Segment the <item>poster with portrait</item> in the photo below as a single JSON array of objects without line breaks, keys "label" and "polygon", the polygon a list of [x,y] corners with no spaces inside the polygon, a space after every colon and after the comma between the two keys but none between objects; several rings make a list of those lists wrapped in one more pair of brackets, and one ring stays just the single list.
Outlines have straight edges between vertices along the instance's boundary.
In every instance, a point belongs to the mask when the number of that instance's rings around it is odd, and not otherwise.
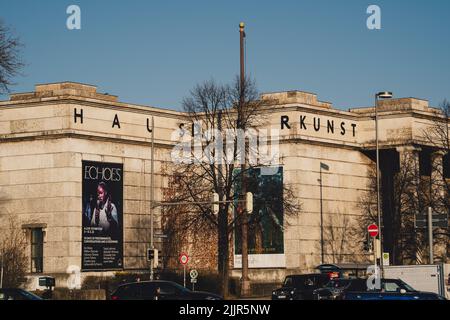
[{"label": "poster with portrait", "polygon": [[[251,255],[271,255],[284,253],[284,230],[283,226],[284,222],[283,193],[283,167],[278,167],[275,174],[267,175],[261,174],[261,168],[249,168],[246,177],[247,192],[253,192],[253,213],[249,215],[248,226],[248,253]],[[241,228],[236,228],[235,233],[235,254],[239,256],[242,252],[241,239]],[[238,179],[235,185],[235,200],[237,200],[237,195],[240,194],[240,179]],[[239,214],[235,209],[235,215]],[[236,169],[236,174],[240,171]]]},{"label": "poster with portrait", "polygon": [[96,271],[115,270],[123,268],[123,164],[118,164],[86,161],[82,161],[82,270],[91,271]]}]

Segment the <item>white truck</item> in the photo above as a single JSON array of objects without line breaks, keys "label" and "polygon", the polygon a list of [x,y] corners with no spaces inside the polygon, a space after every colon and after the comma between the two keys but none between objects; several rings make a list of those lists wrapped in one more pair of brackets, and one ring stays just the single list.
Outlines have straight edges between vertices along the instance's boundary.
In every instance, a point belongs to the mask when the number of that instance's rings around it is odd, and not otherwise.
[{"label": "white truck", "polygon": [[410,285],[415,289],[419,291],[432,292],[447,298],[450,299],[449,285],[450,269],[450,265],[439,264],[437,265],[421,265],[399,266],[384,266],[384,278],[389,279],[400,279]]}]

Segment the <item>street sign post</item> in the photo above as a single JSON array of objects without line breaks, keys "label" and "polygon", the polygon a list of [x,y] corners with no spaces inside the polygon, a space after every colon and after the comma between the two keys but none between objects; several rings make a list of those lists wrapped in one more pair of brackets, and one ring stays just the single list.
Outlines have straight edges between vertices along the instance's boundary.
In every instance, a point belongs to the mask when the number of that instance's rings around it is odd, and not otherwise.
[{"label": "street sign post", "polygon": [[[445,214],[437,214],[432,215],[432,220],[433,228],[447,228],[448,226],[448,216]],[[419,229],[419,228],[423,229],[428,228],[428,216],[424,214],[417,214],[415,217],[415,228]]]},{"label": "street sign post", "polygon": [[186,266],[189,260],[189,256],[185,253],[181,253],[179,257],[179,260],[180,262],[183,266],[183,278],[184,282],[183,283],[185,288],[186,286]]},{"label": "street sign post", "polygon": [[188,263],[189,257],[187,254],[183,253],[181,253],[179,259],[179,260],[182,265],[186,265]]},{"label": "street sign post", "polygon": [[383,255],[383,265],[385,266],[389,266],[390,264],[390,254],[386,252],[384,252]]},{"label": "street sign post", "polygon": [[194,269],[190,271],[190,275],[192,286],[192,291],[195,291],[195,283],[197,283],[198,271]]},{"label": "street sign post", "polygon": [[197,270],[194,269],[190,271],[190,276],[192,279],[196,279],[198,276],[198,274]]},{"label": "street sign post", "polygon": [[433,212],[432,207],[428,207],[428,211],[416,214],[414,218],[415,229],[428,229],[429,252],[429,256],[430,264],[434,264],[433,249],[433,230],[437,228],[444,228],[444,229],[448,228],[448,214],[445,214]]},{"label": "street sign post", "polygon": [[[381,248],[378,248],[379,244],[380,246],[380,241],[379,239],[375,239],[378,235],[379,231],[378,227],[376,224],[372,224],[368,226],[368,232],[371,237],[374,238],[373,240],[374,247],[373,245],[374,251],[374,269],[376,273],[377,271],[377,262],[378,254],[380,254]],[[380,258],[380,265],[382,263]]]},{"label": "street sign post", "polygon": [[375,224],[371,224],[373,225],[369,225],[368,228],[369,235],[374,238],[378,236],[379,230],[377,225]]}]

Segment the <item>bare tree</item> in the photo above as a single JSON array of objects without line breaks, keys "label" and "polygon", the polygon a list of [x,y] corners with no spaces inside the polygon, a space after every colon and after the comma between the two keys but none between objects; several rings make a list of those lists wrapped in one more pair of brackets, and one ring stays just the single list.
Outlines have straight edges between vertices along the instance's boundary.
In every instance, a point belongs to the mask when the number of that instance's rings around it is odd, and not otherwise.
[{"label": "bare tree", "polygon": [[[405,152],[399,159],[397,169],[394,175],[392,186],[388,188],[385,184],[381,189],[381,200],[386,203],[382,206],[384,210],[382,213],[383,237],[383,246],[388,248],[391,254],[394,264],[410,264],[423,263],[427,251],[425,249],[427,245],[426,229],[417,229],[415,222],[416,215],[427,211],[428,206],[436,207],[441,200],[430,196],[430,177],[426,177],[421,175],[419,167],[419,158],[417,154]],[[367,190],[359,200],[359,207],[363,214],[359,220],[359,231],[362,239],[367,234],[367,226],[377,222],[376,189],[376,181],[375,166],[372,166],[369,172],[369,180]],[[435,244],[442,242],[442,239],[436,238]],[[395,161],[394,158],[389,161]]]},{"label": "bare tree", "polygon": [[28,258],[26,253],[27,245],[26,237],[24,232],[20,227],[17,218],[12,215],[9,215],[8,220],[8,225],[2,231],[0,237],[0,260],[3,271],[2,278],[2,287],[7,288],[14,288],[18,287],[26,281],[25,277],[28,265]]},{"label": "bare tree", "polygon": [[[203,253],[212,252],[217,259],[217,269],[221,279],[222,294],[227,297],[229,282],[230,246],[233,233],[242,222],[240,218],[243,214],[235,214],[238,204],[236,190],[243,175],[250,177],[260,165],[249,164],[243,173],[236,159],[244,159],[252,150],[250,145],[244,143],[244,149],[240,148],[240,129],[246,131],[264,123],[263,110],[268,102],[260,100],[253,81],[246,78],[242,89],[238,77],[231,85],[220,85],[211,80],[195,87],[182,103],[187,116],[186,122],[190,124],[201,123],[198,127],[194,126],[194,131],[199,130],[206,132],[228,132],[222,137],[233,143],[226,144],[215,136],[207,134],[201,135],[201,141],[194,141],[194,146],[189,153],[190,161],[173,165],[171,169],[172,177],[164,197],[165,201],[183,203],[183,205],[166,207],[164,211],[165,233],[180,234],[180,228],[187,234],[189,229],[191,235],[203,234],[203,240],[196,243],[205,246]],[[260,210],[249,219],[249,232],[255,231],[261,223],[262,219],[268,219],[277,227],[283,229],[285,222],[279,220],[279,208],[271,201],[260,201]],[[286,185],[278,190],[283,196],[281,205],[285,214],[297,214],[301,206],[295,202],[292,190]],[[220,201],[218,215],[213,214],[211,206],[211,197],[213,193],[218,193]],[[196,143],[206,150],[207,156],[199,156],[195,149]],[[185,240],[179,237],[170,245],[178,245]],[[193,140],[187,132],[189,144]],[[216,247],[210,243],[217,240]]]},{"label": "bare tree", "polygon": [[[384,185],[381,190],[383,207],[383,238],[384,246],[390,249],[394,264],[409,264],[422,263],[427,251],[427,244],[426,229],[417,229],[415,225],[415,215],[419,213],[424,214],[430,205],[435,211],[449,211],[450,193],[450,180],[444,176],[449,164],[442,162],[442,156],[449,153],[450,142],[449,137],[450,105],[449,101],[444,101],[434,115],[430,126],[423,131],[423,156],[430,154],[430,176],[423,176],[419,167],[419,158],[416,154],[405,152],[398,160],[391,186]],[[367,233],[366,229],[369,224],[377,222],[376,189],[376,183],[375,164],[369,171],[368,191],[359,200],[359,207],[363,214],[359,222],[361,236]],[[450,252],[450,245],[448,239],[448,229],[435,232],[434,244],[447,246],[447,254],[440,257],[445,262]],[[393,158],[388,161],[396,162]]]},{"label": "bare tree", "polygon": [[[425,141],[434,147],[436,151],[441,152],[440,156],[444,157],[445,156],[449,157],[450,153],[450,101],[444,100],[437,111],[431,126],[424,130]],[[447,208],[447,212],[450,212],[450,179],[446,176],[447,170],[449,171],[450,162],[444,163],[431,159],[432,167],[434,174],[433,178],[431,182],[435,186],[432,186],[432,191],[435,193],[431,195],[434,199],[438,200],[440,205]]]},{"label": "bare tree", "polygon": [[358,208],[362,213],[358,219],[358,231],[361,240],[366,238],[367,228],[370,224],[378,223],[377,209],[376,196],[376,187],[377,189],[376,180],[376,166],[372,165],[369,169],[368,174],[369,178],[367,187],[367,191],[365,191],[359,199],[357,204]]},{"label": "bare tree", "polygon": [[[399,162],[398,170],[395,174],[392,185],[390,190],[386,190],[387,186],[381,186],[381,201],[389,202],[383,206],[382,218],[383,246],[390,249],[393,262],[399,264],[406,263],[410,264],[417,260],[417,251],[421,249],[422,239],[415,229],[414,220],[416,212],[423,212],[423,208],[424,204],[421,192],[420,175],[419,175],[417,158],[410,155],[405,155]],[[369,173],[369,183],[368,190],[360,200],[360,207],[364,213],[360,221],[360,230],[365,236],[367,232],[367,226],[372,223],[377,223],[376,186],[376,180],[375,167],[373,166]]]},{"label": "bare tree", "polygon": [[[429,189],[424,192],[429,198],[429,202],[435,212],[450,215],[450,178],[449,176],[450,168],[450,104],[449,100],[444,100],[441,104],[434,117],[431,125],[423,132],[426,144],[433,146],[434,152],[431,156],[431,167],[432,173],[429,182]],[[446,244],[446,257],[441,257],[441,260],[447,260],[450,255],[450,228],[442,229],[435,230],[435,239],[439,242]]]},{"label": "bare tree", "polygon": [[15,83],[12,82],[12,78],[19,74],[20,69],[23,67],[23,62],[21,61],[19,49],[22,46],[18,38],[12,35],[11,30],[6,26],[2,20],[0,20],[0,94],[4,94],[9,92],[9,87]]},{"label": "bare tree", "polygon": [[330,216],[324,228],[324,237],[325,253],[327,256],[331,256],[331,261],[327,262],[337,263],[352,262],[356,263],[361,261],[360,256],[355,253],[362,250],[362,248],[358,225],[352,216],[338,212]]}]

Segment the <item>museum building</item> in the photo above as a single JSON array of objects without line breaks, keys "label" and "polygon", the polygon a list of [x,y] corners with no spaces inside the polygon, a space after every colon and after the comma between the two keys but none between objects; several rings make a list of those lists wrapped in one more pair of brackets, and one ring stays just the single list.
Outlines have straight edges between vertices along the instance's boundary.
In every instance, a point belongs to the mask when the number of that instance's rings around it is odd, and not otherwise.
[{"label": "museum building", "polygon": [[[0,101],[0,227],[6,231],[11,221],[26,234],[30,278],[46,275],[56,276],[58,285],[63,286],[69,274],[79,269],[83,276],[91,275],[106,276],[118,271],[131,272],[146,272],[149,268],[146,253],[150,243],[150,195],[153,188],[154,201],[164,201],[164,190],[169,188],[171,153],[175,143],[171,138],[174,131],[188,120],[183,112],[120,102],[117,96],[97,92],[96,86],[70,82],[36,85],[34,92],[11,94],[9,101]],[[332,242],[342,243],[347,236],[347,222],[358,221],[363,213],[361,200],[369,193],[375,160],[375,134],[374,107],[357,108],[346,111],[334,109],[331,103],[319,101],[315,94],[296,91],[263,94],[260,99],[270,101],[270,106],[262,108],[261,112],[268,120],[267,127],[280,129],[280,171],[282,183],[292,185],[295,196],[301,204],[301,212],[285,219],[280,243],[271,244],[261,252],[249,252],[250,277],[255,281],[279,281],[285,274],[311,272],[321,263],[369,263],[373,258],[363,247],[362,240],[335,247]],[[411,98],[395,98],[378,102],[380,161],[382,186],[389,190],[402,159],[417,159],[419,173],[425,176],[436,177],[435,167],[443,168],[443,179],[449,179],[449,156],[437,143],[427,140],[425,134],[440,116],[437,109],[430,107],[426,100]],[[190,244],[182,248],[190,257],[189,268],[203,268],[205,252]],[[160,208],[156,208],[154,220],[156,246],[163,250],[165,238]],[[236,277],[240,275],[241,256],[233,251],[231,274]],[[152,118],[154,122],[154,185],[151,185],[151,154]],[[321,233],[327,227],[327,245],[323,262],[321,256]],[[389,199],[383,198],[383,214],[389,215]],[[448,248],[444,248],[438,258],[446,261]],[[385,239],[392,236],[387,225]]]}]

